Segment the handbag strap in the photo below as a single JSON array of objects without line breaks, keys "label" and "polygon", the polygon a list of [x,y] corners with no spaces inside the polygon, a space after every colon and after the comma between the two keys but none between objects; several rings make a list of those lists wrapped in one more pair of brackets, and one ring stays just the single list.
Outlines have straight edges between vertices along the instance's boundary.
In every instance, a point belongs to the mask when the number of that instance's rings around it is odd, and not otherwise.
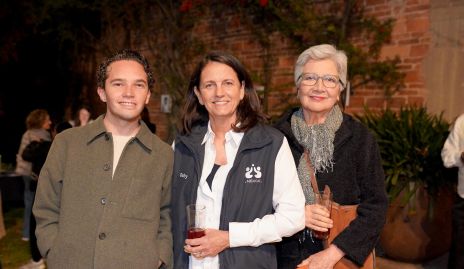
[{"label": "handbag strap", "polygon": [[304,156],[308,165],[310,174],[310,179],[312,187],[314,192],[319,192],[318,184],[316,179],[315,172],[312,165],[309,155],[309,151],[306,149],[305,148],[304,155]]}]

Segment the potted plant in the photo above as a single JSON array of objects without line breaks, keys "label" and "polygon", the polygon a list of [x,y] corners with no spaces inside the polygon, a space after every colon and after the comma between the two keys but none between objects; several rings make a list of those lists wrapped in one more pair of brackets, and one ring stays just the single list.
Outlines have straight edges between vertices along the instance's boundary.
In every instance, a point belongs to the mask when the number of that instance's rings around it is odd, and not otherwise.
[{"label": "potted plant", "polygon": [[441,115],[432,115],[423,107],[410,106],[401,108],[397,113],[388,108],[377,113],[366,109],[365,114],[355,116],[372,131],[376,137],[379,145],[384,170],[386,175],[385,184],[390,203],[386,224],[381,235],[381,245],[387,256],[399,260],[411,262],[417,262],[431,259],[443,254],[448,250],[451,240],[451,212],[452,198],[451,191],[454,177],[451,170],[444,167],[441,158],[441,150],[449,132],[449,124]]}]

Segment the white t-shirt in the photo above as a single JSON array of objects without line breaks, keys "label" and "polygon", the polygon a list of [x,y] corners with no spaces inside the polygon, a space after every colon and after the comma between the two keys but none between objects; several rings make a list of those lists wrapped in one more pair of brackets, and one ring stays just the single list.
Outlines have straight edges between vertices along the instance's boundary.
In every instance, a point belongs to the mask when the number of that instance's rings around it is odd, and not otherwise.
[{"label": "white t-shirt", "polygon": [[115,171],[121,155],[127,143],[133,136],[125,136],[113,135],[113,144],[114,148],[113,160],[113,170],[112,174],[114,177],[114,173]]}]

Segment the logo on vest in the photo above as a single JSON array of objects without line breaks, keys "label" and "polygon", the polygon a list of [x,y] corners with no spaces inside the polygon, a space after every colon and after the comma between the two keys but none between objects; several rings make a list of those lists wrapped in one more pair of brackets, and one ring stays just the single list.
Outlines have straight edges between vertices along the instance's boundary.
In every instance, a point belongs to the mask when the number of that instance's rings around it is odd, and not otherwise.
[{"label": "logo on vest", "polygon": [[253,163],[251,167],[246,167],[245,177],[246,179],[245,183],[262,183],[261,177],[262,177],[261,167],[259,166],[255,166]]},{"label": "logo on vest", "polygon": [[187,174],[181,172],[180,174],[179,172],[179,177],[184,179],[187,180],[188,176]]}]

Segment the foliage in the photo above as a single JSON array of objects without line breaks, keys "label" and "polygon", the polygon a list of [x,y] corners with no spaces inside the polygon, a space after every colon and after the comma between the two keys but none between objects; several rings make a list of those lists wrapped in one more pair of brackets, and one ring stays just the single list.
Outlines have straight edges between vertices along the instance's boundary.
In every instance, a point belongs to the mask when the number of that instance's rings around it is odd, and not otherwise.
[{"label": "foliage", "polygon": [[389,109],[376,113],[366,108],[365,114],[355,116],[374,133],[378,142],[382,159],[383,166],[386,176],[386,188],[390,201],[394,201],[403,190],[406,193],[404,203],[413,195],[419,187],[425,187],[430,195],[436,195],[441,188],[452,184],[451,170],[444,167],[441,158],[441,150],[448,135],[449,123],[442,118],[442,114],[438,115],[432,115],[428,113],[425,107],[417,107],[411,106],[402,108],[396,113]]}]

